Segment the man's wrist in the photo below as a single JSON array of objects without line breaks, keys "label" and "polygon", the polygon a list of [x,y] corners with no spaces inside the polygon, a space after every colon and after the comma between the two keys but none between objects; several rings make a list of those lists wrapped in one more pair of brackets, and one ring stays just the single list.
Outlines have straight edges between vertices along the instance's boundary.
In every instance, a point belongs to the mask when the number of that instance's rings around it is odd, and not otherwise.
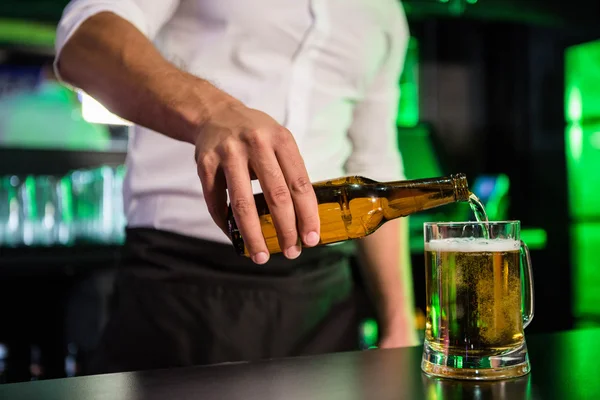
[{"label": "man's wrist", "polygon": [[185,99],[181,104],[178,111],[185,123],[184,140],[195,145],[197,136],[216,114],[224,109],[237,106],[242,104],[238,100],[217,88],[209,82],[203,79],[195,77],[191,77],[187,92]]},{"label": "man's wrist", "polygon": [[[158,122],[165,134],[174,138],[194,145],[198,134],[218,110],[229,104],[233,104],[235,99],[205,80],[181,70],[166,62],[163,67],[157,68],[148,78],[146,82],[147,94],[154,99],[153,103],[162,105],[158,109],[160,114],[147,116],[140,115],[138,119],[142,121],[150,119],[156,121],[159,117],[162,121]],[[149,99],[140,99],[140,104],[145,102]]]},{"label": "man's wrist", "polygon": [[388,305],[382,305],[379,309],[379,316],[383,331],[390,329],[396,326],[406,325],[415,326],[415,317],[414,312],[402,302],[402,300],[392,302],[388,302]]}]

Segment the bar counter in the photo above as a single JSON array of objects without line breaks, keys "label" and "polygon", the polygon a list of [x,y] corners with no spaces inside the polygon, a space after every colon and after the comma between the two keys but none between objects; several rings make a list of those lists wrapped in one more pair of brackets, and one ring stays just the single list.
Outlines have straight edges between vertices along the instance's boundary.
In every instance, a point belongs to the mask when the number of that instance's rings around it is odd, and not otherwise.
[{"label": "bar counter", "polygon": [[600,399],[600,328],[526,336],[532,367],[531,374],[514,380],[486,382],[443,380],[428,377],[420,371],[421,347],[387,350],[376,350],[221,365],[111,374],[0,385],[0,400],[90,400],[219,399],[269,400],[274,399],[338,400],[421,399],[435,400],[456,399],[503,399],[511,400],[534,399]]}]

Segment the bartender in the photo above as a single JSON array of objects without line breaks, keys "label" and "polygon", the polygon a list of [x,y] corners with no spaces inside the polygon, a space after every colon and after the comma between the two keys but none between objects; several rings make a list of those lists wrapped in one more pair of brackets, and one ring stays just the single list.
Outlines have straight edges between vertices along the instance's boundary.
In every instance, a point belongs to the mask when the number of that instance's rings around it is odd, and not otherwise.
[{"label": "bartender", "polygon": [[[280,0],[73,0],[68,4],[58,25],[55,70],[63,83],[86,92],[118,116],[134,123],[130,136],[124,199],[128,224],[125,250],[116,290],[115,307],[101,341],[90,372],[97,373],[215,363],[352,350],[358,347],[357,311],[347,245],[317,246],[320,234],[316,198],[310,182],[353,174],[384,181],[404,179],[402,161],[397,149],[395,123],[399,94],[398,84],[410,32],[400,3],[395,0]],[[406,219],[388,223],[372,235],[356,243],[362,270],[376,308],[381,329],[380,348],[416,345]],[[252,196],[257,191],[265,191],[283,253],[270,256],[263,238]],[[251,258],[236,256],[226,232],[227,200],[231,205]]]}]

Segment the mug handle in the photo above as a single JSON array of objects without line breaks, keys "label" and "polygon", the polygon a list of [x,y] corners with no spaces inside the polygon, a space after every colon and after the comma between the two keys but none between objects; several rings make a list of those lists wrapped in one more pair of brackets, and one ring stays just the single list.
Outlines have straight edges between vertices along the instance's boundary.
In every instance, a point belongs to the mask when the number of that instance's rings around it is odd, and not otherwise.
[{"label": "mug handle", "polygon": [[523,328],[526,328],[532,320],[534,316],[534,291],[532,266],[529,249],[527,245],[521,240],[520,254],[521,262],[521,269],[522,303],[521,310],[523,317]]}]

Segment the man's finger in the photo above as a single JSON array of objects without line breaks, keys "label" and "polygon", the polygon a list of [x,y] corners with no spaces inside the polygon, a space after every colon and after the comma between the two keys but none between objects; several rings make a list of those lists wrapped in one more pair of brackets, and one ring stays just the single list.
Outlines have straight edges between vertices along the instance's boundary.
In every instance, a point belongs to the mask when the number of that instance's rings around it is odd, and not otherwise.
[{"label": "man's finger", "polygon": [[258,264],[263,264],[267,262],[269,258],[269,253],[262,232],[252,190],[247,162],[239,158],[234,158],[226,161],[223,165],[224,174],[227,184],[230,200],[230,204],[239,229],[244,241],[246,247],[253,261]]},{"label": "man's finger", "polygon": [[299,236],[297,230],[295,213],[291,195],[282,171],[275,155],[272,151],[265,151],[259,154],[255,154],[253,158],[252,165],[259,179],[277,234],[279,245],[285,256],[289,259],[297,258],[301,252],[301,247],[298,241]]},{"label": "man's finger", "polygon": [[317,245],[320,239],[320,223],[318,205],[315,193],[301,156],[295,142],[290,141],[281,145],[276,148],[276,155],[283,173],[293,201],[298,227],[298,232],[303,243],[307,246],[313,246]]}]

